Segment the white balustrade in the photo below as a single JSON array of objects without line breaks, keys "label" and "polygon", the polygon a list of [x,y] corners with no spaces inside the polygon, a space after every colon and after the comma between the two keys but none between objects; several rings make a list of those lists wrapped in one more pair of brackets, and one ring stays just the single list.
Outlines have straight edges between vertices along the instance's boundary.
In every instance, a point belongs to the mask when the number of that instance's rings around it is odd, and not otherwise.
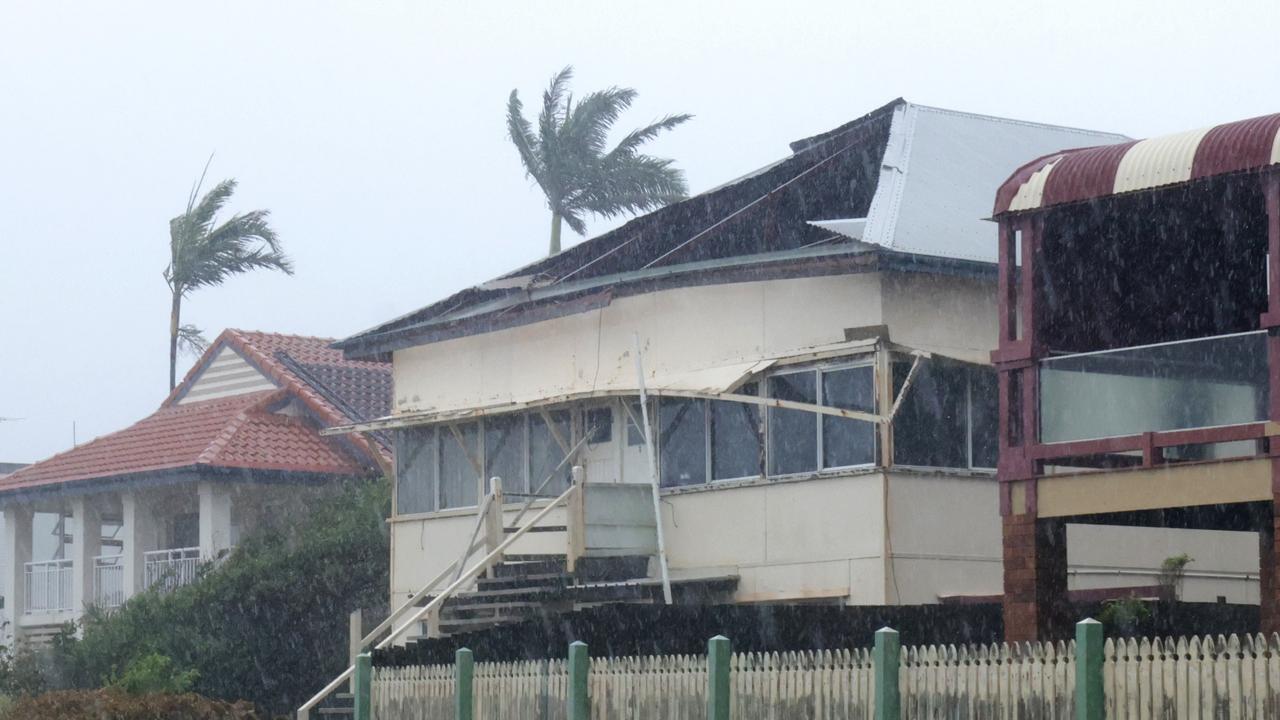
[{"label": "white balustrade", "polygon": [[168,591],[195,581],[199,566],[200,549],[196,547],[188,547],[144,552],[144,586],[148,588],[155,587]]},{"label": "white balustrade", "polygon": [[73,609],[72,587],[73,561],[69,559],[25,563],[25,583],[26,597],[25,610],[26,614],[69,611]]}]

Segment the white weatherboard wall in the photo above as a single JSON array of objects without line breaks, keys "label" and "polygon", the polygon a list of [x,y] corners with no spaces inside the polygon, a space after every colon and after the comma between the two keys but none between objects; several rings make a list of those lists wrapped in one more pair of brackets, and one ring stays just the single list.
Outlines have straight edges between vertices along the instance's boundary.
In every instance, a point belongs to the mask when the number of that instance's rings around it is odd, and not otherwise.
[{"label": "white weatherboard wall", "polygon": [[635,387],[634,336],[637,332],[644,343],[645,370],[650,373],[675,374],[780,355],[844,341],[844,328],[881,324],[880,276],[875,273],[689,287],[620,298],[601,309],[514,328],[408,348],[394,352],[395,412],[441,411],[536,400],[615,386]]},{"label": "white weatherboard wall", "polygon": [[209,364],[194,380],[178,404],[182,404],[266,390],[275,389],[276,385],[251,365],[232,348],[224,346]]}]

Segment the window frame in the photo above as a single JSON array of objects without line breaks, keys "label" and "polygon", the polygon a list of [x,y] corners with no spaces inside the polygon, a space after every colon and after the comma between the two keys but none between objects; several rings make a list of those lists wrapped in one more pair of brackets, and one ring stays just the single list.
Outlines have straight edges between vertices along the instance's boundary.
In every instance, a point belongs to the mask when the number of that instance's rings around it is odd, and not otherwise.
[{"label": "window frame", "polygon": [[[993,474],[997,468],[977,465],[974,462],[975,455],[974,416],[974,395],[975,373],[987,370],[994,374],[995,370],[992,366],[958,360],[944,359],[945,363],[962,368],[965,376],[965,392],[964,397],[965,443],[966,465],[962,467],[935,465],[924,465],[900,462],[893,458],[892,467],[913,470],[927,471],[972,472],[987,474]],[[890,368],[896,362],[908,360],[912,356],[897,354],[890,358]],[[895,418],[891,428],[895,440],[894,447],[895,453],[897,449],[896,439],[899,420]],[[920,362],[935,362],[934,358]]]},{"label": "window frame", "polygon": [[[792,478],[873,468],[880,466],[880,438],[878,432],[873,433],[872,458],[868,463],[832,466],[828,467],[824,465],[825,449],[824,414],[814,412],[816,439],[816,469],[787,473],[774,474],[769,472],[772,452],[772,437],[770,417],[776,408],[769,406],[764,417],[765,448],[766,456],[765,478]],[[777,371],[764,374],[761,378],[761,390],[765,398],[773,397],[768,394],[768,379],[779,376],[811,372],[815,373],[815,404],[824,407],[831,407],[825,403],[823,377],[824,373],[868,367],[872,372],[873,393],[876,395],[878,369],[874,353],[850,358],[840,358],[826,362],[799,364]],[[870,413],[879,413],[880,398],[876,397]],[[870,421],[853,420],[856,422],[866,422],[874,426]]]}]

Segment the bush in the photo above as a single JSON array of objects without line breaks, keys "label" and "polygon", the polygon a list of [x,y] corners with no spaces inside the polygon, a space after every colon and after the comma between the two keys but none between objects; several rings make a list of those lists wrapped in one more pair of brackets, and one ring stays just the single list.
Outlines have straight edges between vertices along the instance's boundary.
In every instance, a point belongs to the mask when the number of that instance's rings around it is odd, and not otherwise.
[{"label": "bush", "polygon": [[133,661],[123,675],[112,682],[110,686],[133,695],[153,693],[166,694],[180,694],[189,692],[199,675],[198,671],[193,670],[179,671],[174,668],[173,662],[169,657],[156,653],[151,653]]},{"label": "bush", "polygon": [[192,690],[208,697],[231,701],[245,699],[270,713],[286,713],[297,707],[347,666],[348,614],[355,609],[386,604],[389,550],[384,519],[390,508],[387,482],[354,484],[335,497],[322,501],[307,518],[246,540],[225,561],[204,571],[200,581],[168,593],[147,592],[128,600],[123,607],[109,614],[92,612],[83,620],[83,638],[57,649],[59,669],[74,687],[97,687],[128,682],[145,689],[186,678]]},{"label": "bush", "polygon": [[131,695],[114,688],[95,690],[72,690],[56,691],[33,697],[24,697],[17,700],[3,717],[7,719],[38,720],[257,720],[258,716],[251,704],[243,702],[231,703],[210,699],[194,694],[155,694]]}]

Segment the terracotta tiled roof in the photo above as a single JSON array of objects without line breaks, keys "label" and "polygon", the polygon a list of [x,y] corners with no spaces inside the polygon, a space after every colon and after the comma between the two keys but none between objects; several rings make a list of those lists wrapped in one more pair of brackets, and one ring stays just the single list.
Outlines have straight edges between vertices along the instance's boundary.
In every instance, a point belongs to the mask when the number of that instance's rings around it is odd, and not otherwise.
[{"label": "terracotta tiled roof", "polygon": [[218,399],[164,407],[126,429],[96,439],[0,479],[0,491],[31,488],[55,484],[190,467],[212,467],[292,471],[352,475],[368,472],[354,458],[340,451],[334,443],[319,436],[315,427],[302,420],[270,412],[270,407],[284,400],[285,393],[268,390]]},{"label": "terracotta tiled roof", "polygon": [[[330,438],[319,436],[320,427],[361,421],[389,414],[391,399],[390,363],[346,360],[341,351],[330,348],[331,339],[227,329],[221,334],[155,413],[123,430],[96,439],[0,479],[0,492],[182,468],[211,468],[286,471],[349,475],[366,474],[389,459],[389,448],[363,437]],[[230,346],[280,388],[181,404],[182,396],[224,346]],[[294,399],[306,410],[302,418],[273,412]]]}]

